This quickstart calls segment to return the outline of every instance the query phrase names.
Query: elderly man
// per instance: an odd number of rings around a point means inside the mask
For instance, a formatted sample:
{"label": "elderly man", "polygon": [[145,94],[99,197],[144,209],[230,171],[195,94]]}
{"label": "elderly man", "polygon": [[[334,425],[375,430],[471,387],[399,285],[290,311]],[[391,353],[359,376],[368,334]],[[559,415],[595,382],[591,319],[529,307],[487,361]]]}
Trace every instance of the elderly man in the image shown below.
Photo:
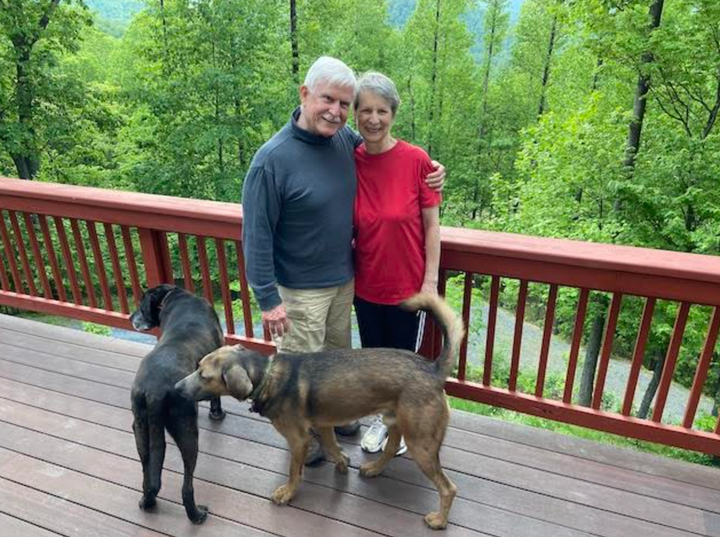
{"label": "elderly man", "polygon": [[[352,70],[339,60],[322,56],[311,67],[300,90],[301,106],[294,111],[289,122],[257,151],[252,162],[243,187],[243,241],[248,281],[262,310],[263,325],[269,330],[281,352],[312,352],[334,348],[349,348],[351,344],[351,309],[353,301],[352,223],[356,184],[354,149],[362,139],[345,124],[355,95],[356,79]],[[441,187],[444,177],[442,166],[427,179],[431,186]],[[322,451],[313,444],[306,460],[307,465],[322,457]],[[354,434],[360,425],[336,429],[339,434]]]}

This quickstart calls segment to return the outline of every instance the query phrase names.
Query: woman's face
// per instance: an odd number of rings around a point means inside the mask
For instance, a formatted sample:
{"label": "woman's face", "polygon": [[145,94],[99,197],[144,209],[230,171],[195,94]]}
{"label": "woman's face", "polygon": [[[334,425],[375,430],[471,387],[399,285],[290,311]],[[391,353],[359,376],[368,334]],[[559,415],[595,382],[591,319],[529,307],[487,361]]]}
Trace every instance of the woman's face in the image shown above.
{"label": "woman's face", "polygon": [[394,117],[390,105],[385,99],[370,91],[362,91],[359,96],[358,101],[358,106],[355,113],[358,128],[361,135],[366,142],[373,143],[379,143],[390,137],[391,128],[394,122]]}

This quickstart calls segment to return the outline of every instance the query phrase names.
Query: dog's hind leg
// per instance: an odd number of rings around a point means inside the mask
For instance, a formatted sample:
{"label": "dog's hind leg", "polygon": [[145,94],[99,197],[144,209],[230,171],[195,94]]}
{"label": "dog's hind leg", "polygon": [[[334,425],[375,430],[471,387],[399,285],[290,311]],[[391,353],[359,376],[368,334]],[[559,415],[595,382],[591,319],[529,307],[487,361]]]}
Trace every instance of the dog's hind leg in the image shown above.
{"label": "dog's hind leg", "polygon": [[399,427],[395,424],[393,424],[388,427],[388,441],[380,457],[375,461],[361,465],[360,470],[360,475],[366,477],[374,477],[380,474],[389,461],[393,459],[398,450],[400,444],[401,434]]}
{"label": "dog's hind leg", "polygon": [[434,512],[428,513],[425,517],[425,521],[428,526],[433,529],[444,529],[447,525],[449,512],[456,494],[457,488],[449,479],[442,469],[439,459],[439,455],[438,451],[433,452],[424,446],[417,447],[413,450],[411,442],[406,438],[407,445],[414,459],[422,471],[433,483],[437,489],[440,497],[440,508],[438,512]]}
{"label": "dog's hind leg", "polygon": [[322,445],[326,455],[336,466],[336,470],[341,473],[348,473],[349,457],[340,447],[337,441],[333,427],[317,427],[317,431],[321,438]]}
{"label": "dog's hind leg", "polygon": [[195,524],[202,524],[207,517],[208,507],[195,504],[194,487],[194,472],[196,467],[198,452],[198,436],[197,411],[189,411],[183,404],[171,410],[168,427],[168,431],[175,441],[181,454],[184,467],[184,476],[182,490],[182,499],[188,518]]}
{"label": "dog's hind leg", "polygon": [[166,446],[162,418],[151,408],[143,408],[133,412],[135,416],[133,425],[138,453],[140,457],[143,469],[143,495],[139,503],[140,508],[144,510],[150,509],[156,505],[156,498],[161,487],[161,475],[164,459]]}
{"label": "dog's hind leg", "polygon": [[449,479],[443,471],[439,457],[439,453],[445,434],[449,417],[447,403],[442,399],[417,412],[417,408],[402,417],[401,425],[409,451],[423,473],[432,481],[439,493],[440,503],[439,511],[428,513],[425,517],[426,524],[432,529],[444,529],[447,525],[449,512],[458,489]]}

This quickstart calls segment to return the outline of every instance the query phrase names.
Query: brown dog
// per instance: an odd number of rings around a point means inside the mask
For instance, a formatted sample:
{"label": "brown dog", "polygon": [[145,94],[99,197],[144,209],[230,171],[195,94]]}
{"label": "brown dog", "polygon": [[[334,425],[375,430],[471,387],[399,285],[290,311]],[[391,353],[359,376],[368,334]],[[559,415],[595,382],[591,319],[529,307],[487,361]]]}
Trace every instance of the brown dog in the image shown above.
{"label": "brown dog", "polygon": [[239,346],[225,346],[204,357],[195,372],[176,384],[178,390],[189,397],[202,400],[221,395],[231,395],[239,400],[253,399],[252,409],[267,417],[288,442],[291,458],[288,482],[273,493],[272,500],[279,505],[287,504],[294,496],[300,483],[311,427],[319,433],[326,453],[339,472],[347,472],[349,459],[336,442],[333,427],[353,421],[364,416],[382,413],[389,428],[388,444],[378,461],[361,465],[360,474],[369,477],[378,475],[396,452],[402,436],[419,467],[437,488],[440,496],[440,510],[427,515],[424,520],[432,529],[445,529],[456,488],[443,471],[438,457],[450,417],[443,386],[446,378],[451,371],[464,331],[462,322],[441,298],[428,294],[417,294],[402,305],[411,312],[422,308],[434,315],[444,334],[444,349],[434,363],[408,351],[393,349],[336,350],[304,354],[281,353],[269,358]]}

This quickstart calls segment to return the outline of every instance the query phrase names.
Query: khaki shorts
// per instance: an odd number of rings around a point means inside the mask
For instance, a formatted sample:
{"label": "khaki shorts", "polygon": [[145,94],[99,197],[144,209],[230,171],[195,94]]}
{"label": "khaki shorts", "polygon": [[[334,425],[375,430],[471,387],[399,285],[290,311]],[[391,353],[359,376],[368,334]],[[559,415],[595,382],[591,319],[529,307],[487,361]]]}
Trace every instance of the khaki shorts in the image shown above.
{"label": "khaki shorts", "polygon": [[351,348],[351,311],[354,295],[354,280],[340,286],[317,289],[291,289],[279,285],[279,293],[291,323],[289,331],[281,338],[273,338],[280,352],[317,352],[323,350]]}

